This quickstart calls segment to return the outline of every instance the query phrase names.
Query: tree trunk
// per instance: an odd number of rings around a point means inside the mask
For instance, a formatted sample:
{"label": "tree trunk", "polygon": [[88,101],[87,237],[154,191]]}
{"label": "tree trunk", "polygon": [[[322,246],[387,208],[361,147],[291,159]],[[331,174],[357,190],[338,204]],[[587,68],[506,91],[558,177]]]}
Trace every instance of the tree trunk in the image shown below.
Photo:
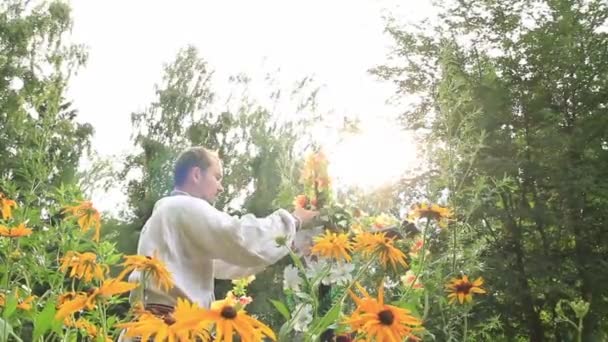
{"label": "tree trunk", "polygon": [[506,216],[503,222],[507,230],[515,258],[514,272],[521,291],[518,295],[520,296],[524,309],[525,316],[527,319],[527,324],[531,342],[540,342],[544,341],[544,331],[540,317],[534,306],[534,301],[525,271],[524,252],[522,244],[522,237],[521,230],[514,218],[510,210],[510,206],[506,194],[501,193],[501,197],[505,210]]}

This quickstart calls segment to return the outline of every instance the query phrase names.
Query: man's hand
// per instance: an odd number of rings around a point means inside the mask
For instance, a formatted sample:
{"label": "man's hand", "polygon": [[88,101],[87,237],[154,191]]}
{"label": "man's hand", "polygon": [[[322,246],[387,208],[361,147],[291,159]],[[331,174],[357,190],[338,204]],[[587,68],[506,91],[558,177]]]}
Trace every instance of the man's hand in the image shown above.
{"label": "man's hand", "polygon": [[314,211],[305,209],[300,207],[296,207],[292,214],[294,216],[298,218],[301,222],[302,227],[308,225],[311,221],[312,223],[313,219],[319,215],[319,211]]}

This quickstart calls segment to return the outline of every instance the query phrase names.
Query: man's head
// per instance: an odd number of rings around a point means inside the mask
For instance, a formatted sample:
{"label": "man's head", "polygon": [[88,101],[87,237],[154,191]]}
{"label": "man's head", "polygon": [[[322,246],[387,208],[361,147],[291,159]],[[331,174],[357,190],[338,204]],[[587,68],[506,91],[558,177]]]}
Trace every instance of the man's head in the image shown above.
{"label": "man's head", "polygon": [[221,162],[217,153],[210,151],[205,148],[200,146],[196,146],[188,149],[181,153],[175,164],[174,173],[174,180],[175,188],[186,192],[193,196],[213,202],[218,194],[224,190],[221,184],[223,173]]}

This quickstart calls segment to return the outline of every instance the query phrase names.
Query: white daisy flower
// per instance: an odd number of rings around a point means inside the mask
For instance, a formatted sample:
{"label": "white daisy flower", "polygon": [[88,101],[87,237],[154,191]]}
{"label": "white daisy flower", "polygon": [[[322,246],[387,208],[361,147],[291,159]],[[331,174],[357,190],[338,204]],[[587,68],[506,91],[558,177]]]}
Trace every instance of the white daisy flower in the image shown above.
{"label": "white daisy flower", "polygon": [[334,266],[330,269],[329,280],[331,284],[335,283],[342,286],[348,284],[352,279],[352,273],[355,267],[352,263],[339,263]]}
{"label": "white daisy flower", "polygon": [[296,292],[300,291],[300,285],[302,285],[302,280],[299,275],[297,268],[292,265],[288,265],[284,270],[283,279],[283,288],[292,290]]}
{"label": "white daisy flower", "polygon": [[316,279],[323,274],[324,275],[321,281],[323,285],[327,285],[331,284],[329,277],[329,265],[326,260],[321,259],[317,261],[312,261],[308,263],[306,268],[305,275],[308,279],[312,280]]}
{"label": "white daisy flower", "polygon": [[312,321],[312,305],[308,304],[300,304],[294,312],[297,315],[293,318],[294,320],[294,330],[301,332],[308,330],[308,326]]}

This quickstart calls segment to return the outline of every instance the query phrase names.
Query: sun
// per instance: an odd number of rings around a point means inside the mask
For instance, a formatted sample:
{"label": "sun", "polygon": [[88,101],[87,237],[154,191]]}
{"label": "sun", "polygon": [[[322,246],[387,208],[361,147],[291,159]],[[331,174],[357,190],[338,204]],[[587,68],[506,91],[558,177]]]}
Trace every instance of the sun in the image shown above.
{"label": "sun", "polygon": [[363,126],[359,134],[351,134],[335,145],[326,147],[330,163],[329,172],[337,187],[358,187],[365,190],[372,190],[395,181],[401,176],[418,165],[417,148],[412,134],[400,129],[397,124],[383,123],[377,123]]}

